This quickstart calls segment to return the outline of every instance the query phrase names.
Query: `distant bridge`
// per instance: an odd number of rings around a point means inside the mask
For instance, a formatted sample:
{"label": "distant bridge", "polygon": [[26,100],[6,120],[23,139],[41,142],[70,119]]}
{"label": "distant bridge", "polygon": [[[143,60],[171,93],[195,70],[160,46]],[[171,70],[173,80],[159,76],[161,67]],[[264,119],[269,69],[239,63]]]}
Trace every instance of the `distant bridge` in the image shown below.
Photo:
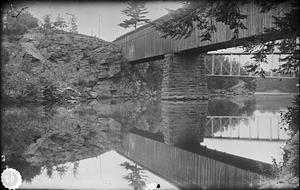
{"label": "distant bridge", "polygon": [[[231,52],[233,53],[210,53],[205,55],[204,59],[204,63],[207,70],[207,76],[233,77],[262,77],[258,75],[255,75],[246,71],[244,67],[246,65],[242,65],[242,63],[241,59],[246,56],[247,56],[248,62],[250,62],[250,58],[251,54],[249,53],[235,53]],[[290,74],[282,74],[271,71],[267,72],[265,76],[267,78],[294,78],[298,77],[298,73],[294,72]],[[287,54],[276,53],[272,53],[274,54],[266,54],[270,56],[271,56],[271,61],[269,65],[278,67],[281,64],[280,59],[281,56],[285,56]],[[279,61],[275,61],[275,55],[278,60]],[[225,58],[226,55],[226,60]]]}

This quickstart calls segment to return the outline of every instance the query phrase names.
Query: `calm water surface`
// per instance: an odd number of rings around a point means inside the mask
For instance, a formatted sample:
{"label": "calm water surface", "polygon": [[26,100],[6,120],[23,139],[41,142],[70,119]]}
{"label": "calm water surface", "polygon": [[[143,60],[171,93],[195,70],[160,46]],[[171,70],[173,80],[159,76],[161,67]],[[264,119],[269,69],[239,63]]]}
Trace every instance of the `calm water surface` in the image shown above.
{"label": "calm water surface", "polygon": [[282,149],[288,136],[281,121],[280,114],[286,112],[292,101],[292,96],[257,95],[249,98],[215,98],[208,101],[173,102],[167,101],[125,101],[117,100],[93,101],[69,106],[42,105],[14,106],[6,107],[3,112],[2,149],[5,156],[5,165],[19,170],[24,178],[21,188],[84,189],[143,189],[147,183],[159,183],[162,189],[222,188],[254,187],[265,176],[270,174],[269,169],[273,157],[280,162],[282,155]]}

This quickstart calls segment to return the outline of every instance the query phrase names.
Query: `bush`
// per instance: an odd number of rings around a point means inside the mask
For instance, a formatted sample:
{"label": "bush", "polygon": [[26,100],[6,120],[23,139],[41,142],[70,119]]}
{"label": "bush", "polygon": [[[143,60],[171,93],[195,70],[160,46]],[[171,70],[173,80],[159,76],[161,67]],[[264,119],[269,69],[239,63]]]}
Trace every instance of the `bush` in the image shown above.
{"label": "bush", "polygon": [[10,38],[12,40],[15,39],[10,36],[21,35],[28,31],[29,29],[38,27],[38,19],[34,17],[28,12],[23,12],[17,17],[13,17],[12,14],[8,14],[6,20],[6,22],[4,22],[3,31],[3,33],[9,36],[9,40]]}
{"label": "bush", "polygon": [[287,125],[288,123],[288,129],[292,134],[290,135],[292,135],[296,134],[299,129],[299,114],[300,95],[298,94],[297,94],[294,99],[293,106],[289,107],[288,108],[288,112],[282,115],[283,120]]}

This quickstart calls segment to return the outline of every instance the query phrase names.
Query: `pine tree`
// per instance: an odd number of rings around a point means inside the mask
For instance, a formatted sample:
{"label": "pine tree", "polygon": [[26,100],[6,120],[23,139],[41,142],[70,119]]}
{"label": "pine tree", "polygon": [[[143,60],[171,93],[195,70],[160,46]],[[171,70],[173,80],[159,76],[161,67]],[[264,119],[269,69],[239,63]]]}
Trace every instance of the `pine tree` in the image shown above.
{"label": "pine tree", "polygon": [[78,33],[78,29],[77,18],[75,15],[69,13],[65,13],[70,16],[71,16],[70,19],[70,27],[69,25],[70,29],[69,27],[69,32]]}
{"label": "pine tree", "polygon": [[124,28],[133,27],[136,29],[138,25],[143,25],[141,24],[150,22],[150,19],[147,19],[144,15],[148,13],[147,8],[145,8],[145,2],[128,2],[128,4],[129,6],[121,11],[122,13],[123,14],[131,18],[129,20],[127,19],[125,20],[121,23],[118,25]]}
{"label": "pine tree", "polygon": [[78,33],[78,29],[77,18],[73,15],[71,18],[71,27],[70,31],[76,33]]}
{"label": "pine tree", "polygon": [[52,29],[51,16],[52,15],[48,14],[43,17],[43,22],[42,26],[43,28],[48,30]]}
{"label": "pine tree", "polygon": [[67,27],[67,25],[64,19],[63,19],[59,14],[56,18],[55,22],[53,24],[56,29],[62,30]]}

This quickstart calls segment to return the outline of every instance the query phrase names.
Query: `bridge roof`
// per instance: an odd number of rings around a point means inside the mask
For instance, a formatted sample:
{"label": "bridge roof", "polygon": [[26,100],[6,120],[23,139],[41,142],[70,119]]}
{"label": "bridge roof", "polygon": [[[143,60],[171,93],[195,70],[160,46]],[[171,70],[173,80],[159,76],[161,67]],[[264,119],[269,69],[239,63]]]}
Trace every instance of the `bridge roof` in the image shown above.
{"label": "bridge roof", "polygon": [[[195,27],[190,37],[183,39],[179,39],[177,40],[169,38],[162,38],[161,33],[154,28],[151,23],[142,26],[117,38],[113,42],[117,45],[122,48],[123,54],[130,62],[135,63],[150,61],[160,59],[162,59],[166,53],[195,53],[197,54],[230,47],[241,46],[247,39],[255,37],[260,37],[265,40],[276,39],[282,38],[283,37],[278,35],[270,36],[271,35],[265,36],[264,32],[264,28],[269,28],[273,26],[273,17],[271,16],[284,14],[285,12],[281,11],[282,7],[280,6],[275,9],[270,10],[268,13],[261,13],[259,9],[255,4],[252,3],[241,6],[240,9],[242,14],[248,15],[247,19],[243,20],[244,25],[249,29],[245,30],[241,30],[239,35],[240,39],[232,42],[233,32],[229,27],[224,24],[219,22],[214,22],[217,28],[217,32],[213,33],[211,41],[202,41],[199,37],[202,31]],[[168,14],[155,20],[152,23],[167,19],[171,16]],[[284,10],[288,12],[288,9]]]}

